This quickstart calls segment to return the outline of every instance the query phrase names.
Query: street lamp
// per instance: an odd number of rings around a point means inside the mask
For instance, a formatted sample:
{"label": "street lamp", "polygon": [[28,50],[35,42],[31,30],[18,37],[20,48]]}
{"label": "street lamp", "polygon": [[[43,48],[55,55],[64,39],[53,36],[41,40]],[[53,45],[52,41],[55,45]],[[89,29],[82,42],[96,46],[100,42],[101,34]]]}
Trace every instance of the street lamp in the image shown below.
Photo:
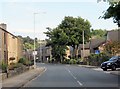
{"label": "street lamp", "polygon": [[34,59],[34,68],[36,68],[36,59],[35,48],[35,44],[36,46],[35,41],[35,15],[39,13],[34,13],[34,53],[33,51]]}
{"label": "street lamp", "polygon": [[[36,68],[36,54],[37,54],[35,50],[36,49],[35,44],[36,46],[35,39],[35,17],[37,14],[41,14],[39,13],[33,13],[34,15],[34,53],[33,51],[34,59],[34,68]],[[42,12],[44,14],[47,12]]]}

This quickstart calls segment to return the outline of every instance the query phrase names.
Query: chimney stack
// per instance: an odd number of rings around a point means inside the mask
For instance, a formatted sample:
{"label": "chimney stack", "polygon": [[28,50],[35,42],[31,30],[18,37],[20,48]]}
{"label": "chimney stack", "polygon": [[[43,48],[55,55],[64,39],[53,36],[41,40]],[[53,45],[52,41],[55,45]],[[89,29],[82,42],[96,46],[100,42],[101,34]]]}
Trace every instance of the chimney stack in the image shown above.
{"label": "chimney stack", "polygon": [[2,28],[5,30],[7,29],[7,25],[3,23],[1,23],[0,26]]}

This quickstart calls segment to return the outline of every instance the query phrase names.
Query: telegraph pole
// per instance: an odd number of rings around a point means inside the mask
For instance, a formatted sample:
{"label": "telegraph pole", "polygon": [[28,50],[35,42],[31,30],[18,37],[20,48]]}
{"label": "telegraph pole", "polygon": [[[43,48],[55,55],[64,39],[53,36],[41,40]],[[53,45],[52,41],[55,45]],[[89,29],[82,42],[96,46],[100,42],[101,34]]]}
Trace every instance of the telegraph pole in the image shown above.
{"label": "telegraph pole", "polygon": [[83,60],[84,58],[84,29],[83,32],[83,36],[82,34],[83,38]]}

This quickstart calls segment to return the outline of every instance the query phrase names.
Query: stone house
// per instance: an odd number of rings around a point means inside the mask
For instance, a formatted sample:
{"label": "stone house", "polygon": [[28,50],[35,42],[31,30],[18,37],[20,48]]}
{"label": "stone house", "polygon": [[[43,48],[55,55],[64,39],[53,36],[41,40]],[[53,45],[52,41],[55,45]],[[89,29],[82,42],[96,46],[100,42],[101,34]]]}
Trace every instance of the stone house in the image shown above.
{"label": "stone house", "polygon": [[99,39],[91,39],[90,44],[90,53],[94,53],[97,54],[103,52],[104,48],[103,50],[103,47],[106,42],[106,39],[102,38],[97,38]]}
{"label": "stone house", "polygon": [[46,46],[46,43],[48,43],[44,40],[39,40],[38,42],[40,45],[38,49],[37,48],[37,53],[38,61],[45,62],[46,62],[52,58],[52,51],[51,53],[52,48],[50,46]]}
{"label": "stone house", "polygon": [[15,59],[14,61],[11,62],[17,63],[15,62],[19,62],[18,61],[22,56],[22,52],[23,48],[22,44],[22,40],[16,36],[6,30],[7,26],[6,28],[6,24],[2,24],[4,23],[0,24],[0,60],[4,60],[7,64],[10,64],[11,63],[10,59],[12,58],[16,58]]}

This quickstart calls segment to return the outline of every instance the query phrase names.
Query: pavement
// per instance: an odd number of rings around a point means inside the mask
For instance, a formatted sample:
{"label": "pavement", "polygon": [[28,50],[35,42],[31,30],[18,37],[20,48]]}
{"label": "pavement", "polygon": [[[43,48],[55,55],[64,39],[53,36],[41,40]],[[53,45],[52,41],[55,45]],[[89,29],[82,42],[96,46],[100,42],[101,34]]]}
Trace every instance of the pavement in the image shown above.
{"label": "pavement", "polygon": [[40,75],[46,70],[45,67],[38,67],[34,69],[32,69],[19,75],[6,79],[2,81],[2,87],[5,88],[9,88],[7,87],[11,88],[15,87],[13,88],[19,88],[23,86],[25,85],[23,84],[25,84],[33,79],[39,75]]}
{"label": "pavement", "polygon": [[38,66],[45,67],[48,69],[44,72],[44,74],[35,78],[31,81],[25,84],[23,87],[49,87],[47,88],[52,87],[57,87],[55,88],[62,87],[85,87],[84,89],[88,89],[86,87],[96,87],[92,89],[100,89],[98,88],[102,89],[104,88],[106,89],[105,87],[109,87],[107,89],[114,89],[114,87],[118,87],[119,85],[119,77],[115,75],[108,73],[106,73],[102,71],[95,70],[95,66],[94,68],[90,67],[89,69],[87,65],[87,68],[82,66],[74,65],[58,64],[38,64]]}

